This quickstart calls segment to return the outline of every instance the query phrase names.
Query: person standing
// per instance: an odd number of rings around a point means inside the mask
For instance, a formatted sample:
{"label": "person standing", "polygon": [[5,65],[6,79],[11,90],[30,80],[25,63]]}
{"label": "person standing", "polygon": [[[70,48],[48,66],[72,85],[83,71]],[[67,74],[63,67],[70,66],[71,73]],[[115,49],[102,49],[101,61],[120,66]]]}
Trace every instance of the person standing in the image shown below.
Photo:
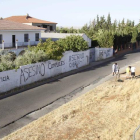
{"label": "person standing", "polygon": [[112,66],[112,74],[114,77],[116,67],[115,62]]}
{"label": "person standing", "polygon": [[119,80],[120,79],[120,75],[119,70],[120,69],[117,63],[115,63],[115,70],[116,80]]}
{"label": "person standing", "polygon": [[130,78],[131,68],[131,66],[128,66],[126,69],[126,79],[129,78]]}
{"label": "person standing", "polygon": [[117,63],[115,63],[115,74],[119,74],[119,69],[120,69]]}
{"label": "person standing", "polygon": [[135,78],[135,72],[136,68],[134,66],[132,67],[131,68],[131,77],[134,78]]}

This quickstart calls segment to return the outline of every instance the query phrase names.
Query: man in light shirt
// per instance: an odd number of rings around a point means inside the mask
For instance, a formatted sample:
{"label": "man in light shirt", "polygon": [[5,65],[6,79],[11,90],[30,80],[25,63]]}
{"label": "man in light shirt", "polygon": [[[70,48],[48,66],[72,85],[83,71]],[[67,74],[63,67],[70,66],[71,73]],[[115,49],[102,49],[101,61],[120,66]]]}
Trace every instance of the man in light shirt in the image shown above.
{"label": "man in light shirt", "polygon": [[116,67],[115,62],[112,66],[112,74],[114,77]]}
{"label": "man in light shirt", "polygon": [[133,79],[135,76],[135,70],[136,68],[132,66],[131,69],[131,75]]}
{"label": "man in light shirt", "polygon": [[119,69],[120,69],[117,63],[115,63],[115,74],[119,74]]}

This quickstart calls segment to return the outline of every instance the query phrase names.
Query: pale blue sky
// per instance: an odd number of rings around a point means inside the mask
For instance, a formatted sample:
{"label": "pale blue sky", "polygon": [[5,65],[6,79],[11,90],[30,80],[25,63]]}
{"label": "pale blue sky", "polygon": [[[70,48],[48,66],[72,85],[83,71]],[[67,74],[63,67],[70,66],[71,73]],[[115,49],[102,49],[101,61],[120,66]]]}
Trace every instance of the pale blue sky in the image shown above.
{"label": "pale blue sky", "polygon": [[109,12],[110,13],[113,21],[115,19],[120,20],[124,19],[122,18],[133,20],[137,23],[139,22],[140,16],[140,0],[132,0],[131,2],[127,0],[0,0],[0,17],[4,17],[3,18],[15,15],[26,15],[28,12],[30,16],[44,20],[56,22],[58,23],[58,26],[82,26],[86,23],[93,19],[97,16],[97,14],[100,16],[104,15],[107,16]]}

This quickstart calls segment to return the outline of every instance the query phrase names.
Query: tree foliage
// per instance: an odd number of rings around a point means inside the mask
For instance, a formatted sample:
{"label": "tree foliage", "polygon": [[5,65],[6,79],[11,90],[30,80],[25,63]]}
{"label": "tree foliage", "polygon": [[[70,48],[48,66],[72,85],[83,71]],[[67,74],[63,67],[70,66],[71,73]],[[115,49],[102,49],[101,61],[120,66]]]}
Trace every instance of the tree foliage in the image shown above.
{"label": "tree foliage", "polygon": [[107,30],[103,31],[105,30],[100,30],[98,33],[98,42],[100,46],[101,47],[110,48],[112,45],[113,47],[114,35],[112,34],[113,33]]}
{"label": "tree foliage", "polygon": [[[80,32],[84,33],[90,38],[93,40],[93,46],[95,41],[96,42],[97,41],[99,46],[102,47],[106,47],[106,46],[110,45],[111,48],[112,44],[112,41],[115,49],[117,46],[124,45],[130,43],[132,43],[137,41],[140,39],[138,31],[139,33],[140,31],[140,25],[139,23],[136,27],[134,21],[128,20],[125,23],[125,19],[121,19],[123,20],[121,21],[114,20],[113,24],[111,21],[111,17],[109,13],[106,19],[104,16],[99,17],[97,14],[97,17],[91,21],[87,24],[86,24],[81,28]],[[96,46],[98,45],[95,42]],[[104,43],[104,46],[103,45]]]}
{"label": "tree foliage", "polygon": [[87,43],[82,37],[78,35],[78,36],[73,35],[71,36],[67,36],[66,38],[58,40],[57,43],[60,47],[61,46],[62,49],[63,47],[63,52],[71,50],[71,51],[75,52],[79,51],[83,51],[87,49],[88,48],[88,44]]}
{"label": "tree foliage", "polygon": [[88,44],[87,43],[81,36],[80,36],[73,35],[69,36],[63,39],[61,39],[57,41],[56,42],[51,40],[52,39],[48,39],[44,42],[39,43],[37,46],[38,47],[32,47],[28,49],[35,52],[39,52],[37,51],[42,50],[46,54],[48,59],[59,60],[62,58],[64,52],[66,51],[70,51],[70,50],[75,52],[79,51],[83,51],[87,49],[88,48]]}

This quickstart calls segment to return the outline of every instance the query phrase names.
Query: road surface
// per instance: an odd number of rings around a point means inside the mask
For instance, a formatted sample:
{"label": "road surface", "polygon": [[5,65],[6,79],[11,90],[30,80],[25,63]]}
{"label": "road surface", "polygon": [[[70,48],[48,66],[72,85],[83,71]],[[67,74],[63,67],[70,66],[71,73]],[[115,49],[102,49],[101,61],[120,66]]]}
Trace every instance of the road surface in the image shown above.
{"label": "road surface", "polygon": [[[0,100],[0,134],[1,134],[4,128],[11,123],[32,112],[47,105],[61,97],[70,93],[81,87],[84,87],[92,83],[95,83],[101,79],[105,77],[111,73],[111,68],[114,61],[117,62],[120,67],[123,67],[130,64],[140,60],[140,52],[136,52],[134,53],[128,54],[119,58],[116,58],[116,59],[100,65],[95,67],[89,68],[78,73],[59,79],[58,80],[53,82],[47,83],[38,87],[25,91],[19,94],[14,95],[4,99]],[[10,129],[13,131],[12,129],[13,128],[9,128],[9,132],[10,134]]]}

